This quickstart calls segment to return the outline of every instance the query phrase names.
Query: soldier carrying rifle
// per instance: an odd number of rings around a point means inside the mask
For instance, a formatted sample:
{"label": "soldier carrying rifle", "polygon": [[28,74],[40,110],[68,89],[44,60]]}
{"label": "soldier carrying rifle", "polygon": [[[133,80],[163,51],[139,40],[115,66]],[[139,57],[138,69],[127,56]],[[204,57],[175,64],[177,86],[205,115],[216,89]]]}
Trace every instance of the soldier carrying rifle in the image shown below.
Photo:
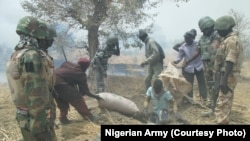
{"label": "soldier carrying rifle", "polygon": [[234,94],[234,90],[237,84],[237,82],[240,72],[241,67],[243,60],[243,49],[241,41],[237,33],[233,32],[233,28],[235,25],[235,20],[230,16],[222,16],[217,19],[215,23],[215,28],[220,36],[225,38],[221,44],[220,43],[220,48],[217,50],[215,62],[215,69],[216,71],[221,73],[220,81],[219,85],[220,91],[219,89],[218,97],[215,109],[216,123],[219,124],[229,124],[230,120],[230,115],[233,102]]}

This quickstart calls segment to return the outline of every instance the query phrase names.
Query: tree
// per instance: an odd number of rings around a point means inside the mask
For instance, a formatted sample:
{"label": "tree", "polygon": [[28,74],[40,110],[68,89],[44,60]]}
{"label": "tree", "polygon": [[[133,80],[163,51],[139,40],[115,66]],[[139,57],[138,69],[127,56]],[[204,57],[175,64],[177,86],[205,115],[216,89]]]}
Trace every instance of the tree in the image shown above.
{"label": "tree", "polygon": [[[93,57],[99,45],[99,40],[104,40],[107,36],[116,35],[125,42],[123,42],[124,47],[137,47],[141,45],[137,38],[135,38],[135,42],[131,42],[130,38],[138,35],[130,33],[137,33],[139,27],[144,24],[148,28],[149,32],[153,21],[153,17],[157,15],[156,13],[149,14],[144,11],[149,10],[158,6],[164,0],[22,0],[21,4],[23,8],[34,16],[41,18],[48,22],[52,22],[63,23],[67,24],[71,30],[79,31],[77,30],[87,30],[88,34],[88,42],[90,58]],[[187,0],[173,0],[173,2],[177,2],[182,1],[187,2]],[[147,21],[147,25],[145,21]]]}
{"label": "tree", "polygon": [[242,13],[236,11],[232,9],[229,11],[229,15],[230,15],[235,19],[236,25],[234,28],[234,29],[239,35],[242,41],[244,50],[245,56],[250,53],[250,40],[249,42],[250,34],[250,22],[248,18]]}

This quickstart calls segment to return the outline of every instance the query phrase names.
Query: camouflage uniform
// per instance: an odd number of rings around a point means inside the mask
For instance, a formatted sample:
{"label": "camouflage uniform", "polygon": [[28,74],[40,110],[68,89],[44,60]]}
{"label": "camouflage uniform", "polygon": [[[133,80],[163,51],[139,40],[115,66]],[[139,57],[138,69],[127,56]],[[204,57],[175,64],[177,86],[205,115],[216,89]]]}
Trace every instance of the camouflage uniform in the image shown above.
{"label": "camouflage uniform", "polygon": [[229,117],[231,110],[233,102],[234,92],[234,90],[237,84],[238,78],[240,72],[240,68],[242,64],[243,60],[243,51],[242,44],[239,37],[238,37],[237,33],[233,32],[232,32],[226,36],[224,41],[221,44],[221,45],[216,54],[215,69],[223,74],[225,72],[226,62],[227,61],[233,62],[234,63],[233,67],[233,71],[231,73],[228,78],[227,85],[232,91],[228,91],[228,93],[227,94],[223,94],[221,90],[220,90],[215,111],[216,119],[218,124],[228,124],[229,122]]}
{"label": "camouflage uniform", "polygon": [[210,36],[210,37],[202,35],[200,39],[198,44],[198,48],[200,48],[201,52],[201,58],[203,62],[204,68],[204,73],[206,81],[206,84],[208,92],[209,99],[207,100],[212,101],[213,101],[213,87],[212,85],[208,85],[208,82],[211,81],[211,82],[214,81],[214,64],[216,51],[219,46],[222,39],[217,33],[215,30]]}
{"label": "camouflage uniform", "polygon": [[91,62],[93,68],[95,73],[96,87],[96,93],[103,92],[105,91],[105,88],[104,77],[106,77],[107,73],[108,64],[108,60],[112,55],[116,55],[118,56],[120,55],[120,51],[119,47],[118,40],[117,38],[109,38],[106,43],[106,47],[104,48],[99,48],[96,53],[92,61]]}
{"label": "camouflage uniform", "polygon": [[93,66],[95,74],[96,86],[96,93],[103,92],[104,92],[105,88],[104,79],[104,75],[105,75],[107,70],[108,60],[112,55],[112,53],[111,52],[107,52],[103,49],[99,49],[96,54],[94,59],[95,61],[97,57],[99,59],[102,66],[98,65],[96,62],[96,60]]}
{"label": "camouflage uniform", "polygon": [[[44,23],[32,17],[24,17],[18,22],[17,32],[20,36],[20,40],[15,48],[15,52],[12,54],[10,59],[7,64],[7,68],[6,73],[11,94],[15,105],[17,110],[16,115],[16,119],[19,126],[22,134],[25,141],[56,141],[57,139],[54,128],[55,112],[55,104],[53,100],[52,94],[55,81],[54,68],[53,59],[47,53],[40,49],[38,43],[38,39],[45,39],[49,33],[49,31]],[[27,34],[24,32],[19,31],[27,31]]]}

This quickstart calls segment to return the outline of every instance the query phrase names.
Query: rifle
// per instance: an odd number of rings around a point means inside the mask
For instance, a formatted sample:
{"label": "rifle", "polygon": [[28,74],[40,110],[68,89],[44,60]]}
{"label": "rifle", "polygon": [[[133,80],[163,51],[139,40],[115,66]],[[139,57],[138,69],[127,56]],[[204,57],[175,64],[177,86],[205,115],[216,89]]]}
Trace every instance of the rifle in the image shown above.
{"label": "rifle", "polygon": [[50,141],[51,139],[51,124],[52,120],[51,122],[52,118],[53,115],[51,106],[48,106],[46,112],[47,116],[46,121],[46,131],[45,129],[46,132],[45,141]]}
{"label": "rifle", "polygon": [[219,84],[220,86],[221,72],[216,72],[214,77],[214,81],[210,81],[209,80],[208,85],[213,86],[212,93],[212,97],[213,101],[212,105],[213,103],[212,108],[212,112],[216,111],[215,110],[217,100],[219,93],[220,88]]}
{"label": "rifle", "polygon": [[45,141],[51,141],[51,140],[54,136],[53,132],[55,124],[54,121],[56,117],[56,104],[54,102],[54,98],[58,98],[58,94],[54,88],[54,86],[51,91],[50,89],[51,96],[49,98],[49,103],[46,107],[46,111],[45,111],[47,116],[46,119],[46,137]]}
{"label": "rifle", "polygon": [[67,61],[67,59],[63,46],[61,46],[62,52],[64,56],[66,63]]}

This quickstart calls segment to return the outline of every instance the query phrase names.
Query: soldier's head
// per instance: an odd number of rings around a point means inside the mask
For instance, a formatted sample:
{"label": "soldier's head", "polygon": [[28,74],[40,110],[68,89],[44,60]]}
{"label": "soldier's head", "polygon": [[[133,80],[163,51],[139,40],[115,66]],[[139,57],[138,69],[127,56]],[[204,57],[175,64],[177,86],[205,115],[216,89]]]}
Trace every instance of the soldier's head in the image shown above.
{"label": "soldier's head", "polygon": [[47,51],[48,48],[51,47],[54,41],[54,37],[55,37],[57,36],[55,28],[51,25],[47,25],[48,29],[48,37],[46,39],[42,39],[38,40],[38,42],[39,46],[42,50]]}
{"label": "soldier's head", "polygon": [[117,37],[109,37],[106,42],[106,45],[110,48],[114,48],[119,47],[119,42]]}
{"label": "soldier's head", "polygon": [[184,37],[186,44],[191,45],[193,42],[195,36],[193,32],[189,31],[185,33],[184,36]]}
{"label": "soldier's head", "polygon": [[234,21],[233,17],[229,16],[225,15],[227,16],[222,16],[217,19],[215,23],[215,30],[217,30],[219,35],[222,37],[223,37],[227,36],[231,31],[232,33],[232,28],[236,25],[235,23],[235,19]]}
{"label": "soldier's head", "polygon": [[37,18],[30,16],[26,16],[22,18],[21,18],[18,23],[17,25],[16,32],[19,35],[23,35],[31,37],[36,39],[38,44],[38,47],[44,50],[45,50],[50,46],[51,46],[52,43],[51,40],[49,44],[48,40],[52,37],[50,37],[50,30],[48,26],[45,22],[42,21],[37,19]]}
{"label": "soldier's head", "polygon": [[214,25],[215,23],[213,19],[208,16],[207,16],[200,18],[200,19],[198,23],[200,29],[204,36],[210,36],[214,30]]}
{"label": "soldier's head", "polygon": [[117,37],[109,37],[106,42],[106,50],[112,52],[112,54],[117,55],[115,49],[116,51],[119,47],[119,41]]}
{"label": "soldier's head", "polygon": [[80,66],[83,72],[85,72],[88,68],[90,64],[90,60],[86,58],[81,57],[77,60],[79,61],[77,62]]}
{"label": "soldier's head", "polygon": [[34,17],[30,16],[26,16],[22,18],[21,18],[18,23],[16,29],[16,33],[19,35],[24,35],[36,38],[37,39],[44,39],[48,38],[48,28],[46,24],[42,21],[41,21]]}
{"label": "soldier's head", "polygon": [[140,29],[139,31],[139,35],[138,36],[140,40],[144,42],[145,40],[148,36],[148,35],[144,30]]}
{"label": "soldier's head", "polygon": [[158,78],[154,80],[153,87],[155,93],[158,94],[163,90],[163,84],[161,79]]}

